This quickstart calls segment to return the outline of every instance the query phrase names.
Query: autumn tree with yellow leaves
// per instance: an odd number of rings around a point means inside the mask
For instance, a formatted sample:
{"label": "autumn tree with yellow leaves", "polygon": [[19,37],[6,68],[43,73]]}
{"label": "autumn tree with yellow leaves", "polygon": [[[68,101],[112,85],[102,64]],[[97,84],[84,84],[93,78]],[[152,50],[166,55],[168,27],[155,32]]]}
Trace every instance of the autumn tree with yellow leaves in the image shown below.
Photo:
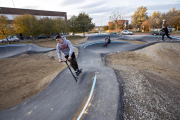
{"label": "autumn tree with yellow leaves", "polygon": [[66,33],[67,31],[67,24],[65,20],[61,18],[57,18],[59,19],[55,19],[54,21],[54,25],[53,28],[54,26],[53,30],[54,29],[56,33]]}
{"label": "autumn tree with yellow leaves", "polygon": [[47,17],[43,18],[42,17],[39,21],[40,24],[39,24],[41,35],[46,35],[46,39],[47,37],[47,35],[51,35],[51,34],[55,33],[55,31],[54,27],[55,23],[54,20]]}
{"label": "autumn tree with yellow leaves", "polygon": [[136,28],[140,28],[141,24],[146,20],[148,19],[147,10],[147,8],[142,6],[136,9],[138,10],[136,11],[135,12],[131,17],[132,21],[131,20],[132,25]]}
{"label": "autumn tree with yellow leaves", "polygon": [[14,27],[16,32],[19,33],[21,33],[29,37],[32,36],[33,40],[34,43],[35,41],[34,36],[36,36],[40,34],[40,26],[39,22],[35,16],[29,14],[26,14],[19,16],[14,19],[13,24]]}
{"label": "autumn tree with yellow leaves", "polygon": [[2,39],[6,38],[6,39],[8,43],[9,45],[10,43],[8,39],[8,36],[12,34],[14,34],[14,32],[13,27],[9,24],[8,23],[8,18],[6,16],[2,15],[0,17],[0,39]]}

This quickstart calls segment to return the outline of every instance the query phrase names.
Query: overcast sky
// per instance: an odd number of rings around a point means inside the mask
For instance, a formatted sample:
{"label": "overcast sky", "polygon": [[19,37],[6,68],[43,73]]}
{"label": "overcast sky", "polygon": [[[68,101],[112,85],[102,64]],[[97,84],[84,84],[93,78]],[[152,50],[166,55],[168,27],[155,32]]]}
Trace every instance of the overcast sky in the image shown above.
{"label": "overcast sky", "polygon": [[180,0],[27,0],[29,1],[23,0],[0,0],[0,7],[9,7],[14,8],[32,9],[39,10],[58,11],[67,12],[67,15],[68,19],[73,15],[77,15],[81,12],[86,12],[94,20],[91,22],[95,23],[96,26],[107,25],[109,21],[109,17],[113,11],[118,10],[124,18],[125,19],[130,20],[132,14],[136,11],[138,7],[142,6],[147,7],[148,11],[147,11],[149,16],[150,15],[155,11],[159,11],[162,13],[168,12],[170,10],[174,7],[179,10],[180,8]]}

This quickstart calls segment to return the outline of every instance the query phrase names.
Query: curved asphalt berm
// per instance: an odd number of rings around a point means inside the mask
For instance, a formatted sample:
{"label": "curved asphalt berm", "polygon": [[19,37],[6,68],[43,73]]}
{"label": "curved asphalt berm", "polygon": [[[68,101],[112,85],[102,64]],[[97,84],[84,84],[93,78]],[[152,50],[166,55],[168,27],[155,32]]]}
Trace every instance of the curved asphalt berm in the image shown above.
{"label": "curved asphalt berm", "polygon": [[38,46],[34,44],[17,44],[15,45],[8,45],[0,46],[0,59],[5,58],[12,57],[25,53],[32,54],[37,53],[41,53],[48,52],[56,49],[52,48],[47,48]]}
{"label": "curved asphalt berm", "polygon": [[[79,55],[78,59],[79,67],[83,69],[83,73],[77,83],[74,80],[72,76],[67,68],[57,75],[55,79],[44,89],[41,92],[22,103],[18,105],[2,111],[0,113],[0,120],[69,120],[76,119],[79,115],[89,95],[91,87],[93,82],[93,78],[96,73],[97,77],[95,88],[91,102],[89,107],[87,113],[82,116],[82,119],[87,120],[108,120],[123,119],[123,107],[121,98],[122,94],[120,94],[120,89],[121,85],[119,84],[119,80],[116,76],[116,74],[113,69],[106,66],[104,64],[102,57],[108,53],[112,53],[124,51],[129,51],[133,49],[137,49],[147,45],[143,44],[139,45],[126,42],[113,42],[107,47],[102,47],[102,42],[104,42],[104,38],[103,40],[93,38],[93,40],[89,40],[76,46],[79,50]],[[119,35],[118,37],[113,39],[119,39]],[[98,44],[91,44],[95,42]]]}
{"label": "curved asphalt berm", "polygon": [[0,46],[0,59],[5,58],[12,57],[25,53],[31,54],[38,53],[43,53],[51,51],[56,49],[54,48],[47,48],[38,46],[34,44],[17,44],[15,45],[8,45]]}

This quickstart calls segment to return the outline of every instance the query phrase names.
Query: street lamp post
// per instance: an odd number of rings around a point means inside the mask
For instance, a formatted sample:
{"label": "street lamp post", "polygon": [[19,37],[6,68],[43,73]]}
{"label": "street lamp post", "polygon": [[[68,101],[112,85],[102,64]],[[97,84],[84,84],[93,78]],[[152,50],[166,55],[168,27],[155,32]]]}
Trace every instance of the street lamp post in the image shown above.
{"label": "street lamp post", "polygon": [[101,35],[101,31],[102,23],[103,15],[101,21],[100,33]]}
{"label": "street lamp post", "polygon": [[166,19],[161,20],[163,21],[162,25],[162,29],[165,21],[165,20]]}

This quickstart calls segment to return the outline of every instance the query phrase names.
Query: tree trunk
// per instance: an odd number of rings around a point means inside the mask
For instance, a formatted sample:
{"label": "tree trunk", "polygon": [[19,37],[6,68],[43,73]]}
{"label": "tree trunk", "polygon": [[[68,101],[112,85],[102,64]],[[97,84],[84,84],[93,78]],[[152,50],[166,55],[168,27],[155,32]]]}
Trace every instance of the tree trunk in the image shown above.
{"label": "tree trunk", "polygon": [[5,36],[8,43],[9,44],[11,44],[8,39],[3,29],[2,30],[4,36]]}
{"label": "tree trunk", "polygon": [[85,37],[85,32],[83,32],[83,37]]}
{"label": "tree trunk", "polygon": [[33,35],[33,43],[35,43],[35,40]]}
{"label": "tree trunk", "polygon": [[6,39],[9,45],[10,44],[12,43],[8,40],[7,36]]}
{"label": "tree trunk", "polygon": [[118,22],[116,25],[116,31],[118,34]]}

